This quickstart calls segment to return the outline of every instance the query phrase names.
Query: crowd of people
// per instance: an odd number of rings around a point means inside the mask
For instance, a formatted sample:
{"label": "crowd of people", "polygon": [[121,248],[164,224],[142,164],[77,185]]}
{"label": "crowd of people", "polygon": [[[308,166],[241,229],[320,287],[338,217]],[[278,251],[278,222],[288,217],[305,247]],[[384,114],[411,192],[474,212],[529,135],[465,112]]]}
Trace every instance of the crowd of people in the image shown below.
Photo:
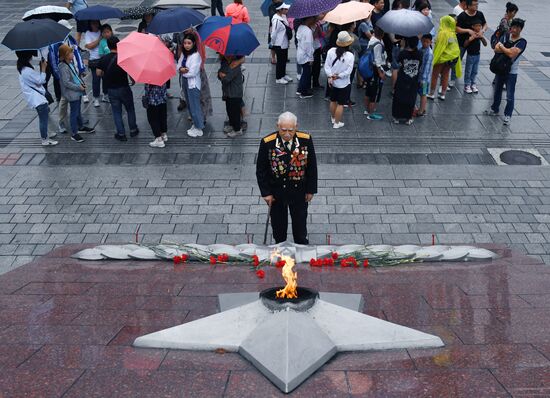
{"label": "crowd of people", "polygon": [[[483,13],[478,10],[478,0],[460,0],[451,13],[440,18],[438,29],[433,28],[431,32],[412,37],[404,37],[383,31],[377,24],[388,10],[413,9],[432,19],[431,4],[429,0],[393,0],[390,7],[389,0],[369,0],[374,8],[369,18],[344,25],[334,25],[323,21],[325,14],[299,20],[290,18],[286,15],[290,6],[281,0],[273,0],[270,7],[269,42],[272,53],[272,63],[276,64],[275,83],[285,85],[293,81],[287,72],[288,50],[294,36],[297,54],[296,58],[298,83],[296,94],[302,99],[311,98],[315,89],[324,87],[319,83],[319,73],[323,59],[326,78],[325,100],[330,101],[330,112],[333,129],[345,127],[342,118],[344,108],[356,105],[351,96],[354,79],[357,87],[365,89],[365,115],[370,120],[380,120],[384,117],[376,110],[387,78],[391,79],[392,113],[393,122],[412,124],[415,117],[426,116],[428,100],[445,100],[447,91],[455,86],[456,79],[464,74],[464,94],[475,94],[479,92],[477,84],[481,48],[490,44],[497,60],[502,53],[508,58],[500,61],[509,64],[502,73],[497,73],[494,82],[494,104],[486,113],[490,115],[497,115],[504,86],[507,92],[507,104],[504,115],[504,124],[508,125],[511,121],[515,86],[520,56],[526,48],[527,41],[520,36],[525,22],[516,17],[519,7],[509,1],[506,5],[506,12],[492,36],[486,37],[488,25]],[[466,54],[465,67],[462,60]]]}
{"label": "crowd of people", "polygon": [[[275,66],[275,84],[287,85],[294,80],[288,73],[288,51],[292,41],[296,47],[297,95],[303,99],[312,98],[316,90],[323,93],[329,105],[332,128],[337,129],[344,127],[344,110],[357,104],[351,99],[352,84],[364,90],[365,117],[374,121],[384,119],[377,109],[384,85],[390,85],[392,98],[391,114],[395,123],[412,124],[415,117],[421,117],[427,114],[429,100],[445,101],[447,92],[463,74],[462,60],[466,56],[464,71],[464,94],[478,94],[477,79],[481,48],[490,45],[494,52],[491,68],[495,72],[493,104],[485,113],[498,116],[503,89],[506,89],[505,126],[511,122],[520,56],[528,43],[520,36],[525,22],[517,17],[518,6],[510,2],[506,4],[506,12],[492,36],[487,39],[488,24],[482,12],[478,10],[478,0],[461,0],[451,13],[440,18],[437,30],[411,37],[404,37],[382,31],[378,23],[388,10],[413,9],[432,19],[430,0],[393,0],[391,6],[384,0],[369,0],[374,8],[369,18],[344,25],[331,24],[324,21],[324,14],[298,20],[286,17],[290,6],[282,0],[272,0],[269,9],[269,46],[271,50],[271,61]],[[59,101],[59,134],[69,133],[74,142],[84,142],[82,135],[95,133],[82,115],[81,103],[90,102],[86,80],[90,74],[92,102],[95,108],[110,103],[116,130],[114,137],[120,141],[127,141],[122,107],[126,110],[130,138],[139,135],[132,87],[135,82],[117,63],[117,39],[110,25],[97,21],[77,21],[75,37],[69,35],[66,41],[49,47],[47,60],[41,59],[36,71],[31,63],[32,57],[39,54],[35,51],[17,51],[17,66],[23,93],[29,105],[37,111],[43,146],[57,145],[56,132],[48,132],[49,104]],[[192,126],[186,133],[191,137],[202,137],[207,118],[213,113],[208,78],[203,65],[206,59],[204,46],[196,29],[190,29],[184,32],[158,36],[174,54],[180,89],[179,111],[187,108]],[[238,137],[246,131],[244,93],[243,56],[220,56],[217,77],[221,82],[227,117],[222,131],[230,138]],[[162,87],[146,83],[142,101],[154,138],[150,147],[163,148],[168,139],[167,106],[170,84],[168,80]],[[234,0],[224,11],[219,0],[212,0],[212,10],[233,18],[233,23],[248,23],[250,18],[248,10],[241,0]],[[144,16],[137,30],[145,34],[154,17],[152,13]],[[68,6],[75,11],[87,6],[85,0],[70,0]],[[48,90],[48,82],[53,77],[55,100]],[[326,73],[326,81],[320,81],[321,69]],[[60,23],[72,29],[66,20]]]}

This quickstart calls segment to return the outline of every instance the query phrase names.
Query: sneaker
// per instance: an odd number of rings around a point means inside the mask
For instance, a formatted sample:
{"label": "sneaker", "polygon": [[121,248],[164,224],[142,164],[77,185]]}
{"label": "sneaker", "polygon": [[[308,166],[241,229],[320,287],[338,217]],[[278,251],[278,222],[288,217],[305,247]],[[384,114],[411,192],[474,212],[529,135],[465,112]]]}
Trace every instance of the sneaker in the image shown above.
{"label": "sneaker", "polygon": [[456,80],[450,80],[448,84],[449,89],[450,88],[453,88],[454,87],[456,82],[454,81]]}
{"label": "sneaker", "polygon": [[431,100],[434,100],[435,99],[435,95],[433,94],[427,94],[427,95],[426,97]]}
{"label": "sneaker", "polygon": [[195,129],[195,133],[196,135],[194,136],[199,137],[203,136],[203,130],[201,129]]}
{"label": "sneaker", "polygon": [[312,98],[313,96],[313,94],[311,93],[305,93],[307,94],[302,94],[298,97],[302,99]]}
{"label": "sneaker", "polygon": [[98,98],[94,99],[93,103],[94,107],[99,107],[100,105],[100,103],[98,99],[96,99]]}
{"label": "sneaker", "polygon": [[52,140],[48,138],[49,139],[42,140],[42,146],[54,146],[58,144],[58,141]]}
{"label": "sneaker", "polygon": [[383,116],[376,113],[372,113],[367,116],[367,119],[372,120],[382,120],[383,118]]}
{"label": "sneaker", "polygon": [[477,85],[473,84],[471,86],[472,93],[479,93],[479,91],[477,87]]}
{"label": "sneaker", "polygon": [[161,137],[160,136],[160,141],[159,139],[155,139],[155,140],[149,143],[149,145],[150,147],[163,148],[165,147],[165,144]]}
{"label": "sneaker", "polygon": [[507,126],[510,125],[511,121],[511,116],[505,116],[504,119],[503,124]]}
{"label": "sneaker", "polygon": [[408,125],[412,125],[413,121],[413,119],[410,119],[406,121],[405,124]]}
{"label": "sneaker", "polygon": [[78,134],[74,134],[76,135],[71,136],[71,140],[75,141],[79,143],[84,142],[84,139]]}
{"label": "sneaker", "polygon": [[104,94],[103,93],[101,101],[106,103],[110,103],[110,101],[108,95]]}
{"label": "sneaker", "polygon": [[471,94],[473,92],[471,86],[469,85],[465,85],[464,88],[464,92],[468,94]]}
{"label": "sneaker", "polygon": [[491,116],[497,116],[498,114],[498,112],[496,112],[491,108],[490,108],[484,111],[485,116],[486,115]]}
{"label": "sneaker", "polygon": [[276,84],[281,84],[285,85],[288,84],[288,81],[283,78],[279,79],[277,79],[276,82]]}
{"label": "sneaker", "polygon": [[296,95],[299,96],[303,95],[302,94],[300,91],[296,91]]}
{"label": "sneaker", "polygon": [[57,136],[57,133],[53,132],[52,133],[48,133],[48,138],[53,138]]}
{"label": "sneaker", "polygon": [[90,134],[95,133],[95,129],[87,126],[84,126],[78,129],[80,130],[77,130],[83,134]]}
{"label": "sneaker", "polygon": [[163,142],[167,142],[168,140],[168,138],[167,133],[162,133],[161,136]]}
{"label": "sneaker", "polygon": [[365,110],[363,113],[364,115],[369,116],[369,114],[368,110]]}
{"label": "sneaker", "polygon": [[83,95],[82,98],[83,103],[89,103],[89,97],[87,95]]}
{"label": "sneaker", "polygon": [[127,139],[126,135],[124,135],[114,134],[114,138],[122,142],[126,142],[127,140]]}
{"label": "sneaker", "polygon": [[339,123],[334,123],[333,125],[333,129],[339,129],[345,126],[346,125],[342,122],[337,122]]}
{"label": "sneaker", "polygon": [[137,129],[132,131],[131,130],[130,135],[132,137],[136,137],[139,133],[139,129]]}
{"label": "sneaker", "polygon": [[190,128],[192,129],[187,130],[187,135],[191,137],[197,137],[196,130],[194,128]]}
{"label": "sneaker", "polygon": [[284,79],[288,82],[292,82],[293,81],[293,77],[292,79],[289,75],[286,75],[282,78]]}
{"label": "sneaker", "polygon": [[229,125],[225,125],[223,128],[223,133],[226,134],[231,133],[229,132],[233,131],[232,127]]}
{"label": "sneaker", "polygon": [[445,99],[445,95],[440,94],[439,96],[438,94],[438,99],[442,100],[443,102]]}
{"label": "sneaker", "polygon": [[226,135],[230,138],[234,138],[238,136],[242,136],[243,134],[242,130],[237,131],[233,131],[233,130]]}

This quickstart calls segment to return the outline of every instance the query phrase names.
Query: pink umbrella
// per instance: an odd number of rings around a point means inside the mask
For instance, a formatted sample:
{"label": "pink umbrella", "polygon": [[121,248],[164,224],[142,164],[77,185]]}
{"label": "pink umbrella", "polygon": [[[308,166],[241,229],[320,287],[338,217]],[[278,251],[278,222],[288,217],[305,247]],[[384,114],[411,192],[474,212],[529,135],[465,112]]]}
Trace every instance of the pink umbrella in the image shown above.
{"label": "pink umbrella", "polygon": [[338,25],[342,25],[356,21],[368,18],[374,8],[374,6],[368,3],[364,3],[356,1],[352,1],[340,4],[335,8],[327,13],[324,19],[326,22],[330,22]]}
{"label": "pink umbrella", "polygon": [[157,85],[161,86],[177,73],[173,54],[157,36],[133,32],[118,43],[117,47],[118,55],[118,65],[124,70],[137,82]]}

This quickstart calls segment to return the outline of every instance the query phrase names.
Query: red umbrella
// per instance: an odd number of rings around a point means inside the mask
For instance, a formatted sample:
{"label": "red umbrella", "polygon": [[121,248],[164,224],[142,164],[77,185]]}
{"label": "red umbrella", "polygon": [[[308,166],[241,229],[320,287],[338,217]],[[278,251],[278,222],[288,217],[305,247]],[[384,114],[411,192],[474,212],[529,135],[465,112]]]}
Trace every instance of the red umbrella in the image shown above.
{"label": "red umbrella", "polygon": [[177,73],[173,54],[157,36],[133,32],[118,43],[117,47],[118,55],[118,65],[128,73],[136,82],[152,84],[161,86]]}

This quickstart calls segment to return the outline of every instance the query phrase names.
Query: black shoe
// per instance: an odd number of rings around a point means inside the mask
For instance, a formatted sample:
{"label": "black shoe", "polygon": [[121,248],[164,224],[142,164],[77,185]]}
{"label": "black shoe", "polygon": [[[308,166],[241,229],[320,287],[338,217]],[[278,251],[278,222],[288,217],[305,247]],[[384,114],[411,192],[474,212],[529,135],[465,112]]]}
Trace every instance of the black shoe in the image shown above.
{"label": "black shoe", "polygon": [[125,142],[127,141],[127,139],[126,135],[122,135],[116,134],[114,135],[115,139],[116,139],[120,141]]}
{"label": "black shoe", "polygon": [[139,129],[137,129],[135,130],[130,132],[130,136],[133,137],[137,136],[139,133]]}
{"label": "black shoe", "polygon": [[313,93],[302,93],[299,97],[302,99],[311,98],[313,97]]}
{"label": "black shoe", "polygon": [[84,127],[79,128],[79,132],[82,132],[84,134],[90,134],[95,133],[95,129],[87,126],[82,126]]}
{"label": "black shoe", "polygon": [[79,143],[84,142],[84,139],[78,134],[76,134],[72,136],[71,137],[72,140],[77,142]]}

